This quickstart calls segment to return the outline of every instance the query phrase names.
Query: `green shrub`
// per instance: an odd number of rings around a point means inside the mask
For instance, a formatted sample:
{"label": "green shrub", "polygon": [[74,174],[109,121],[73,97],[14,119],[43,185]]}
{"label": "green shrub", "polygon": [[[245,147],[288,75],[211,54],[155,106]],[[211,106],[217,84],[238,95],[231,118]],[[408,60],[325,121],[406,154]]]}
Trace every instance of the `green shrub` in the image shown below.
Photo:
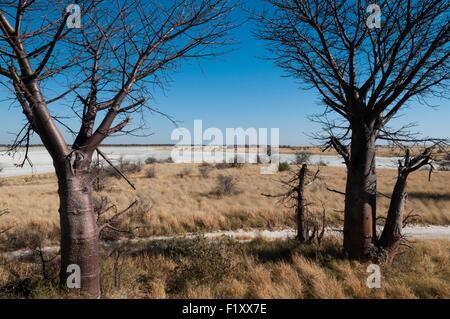
{"label": "green shrub", "polygon": [[244,167],[245,163],[244,164],[245,160],[241,158],[243,157],[237,157],[239,156],[235,155],[233,161],[234,162],[229,162],[217,163],[216,166],[217,169],[223,169],[236,168],[240,168]]}
{"label": "green shrub", "polygon": [[286,162],[281,162],[283,163],[279,163],[278,170],[280,172],[288,171],[290,169],[290,165]]}
{"label": "green shrub", "polygon": [[141,162],[135,162],[135,163],[128,160],[124,160],[122,157],[119,161],[119,164],[114,166],[116,169],[110,166],[108,166],[104,168],[103,169],[102,175],[104,174],[105,177],[115,177],[120,179],[121,177],[119,173],[115,170],[117,169],[121,172],[125,174],[134,174],[138,173],[142,171],[142,166],[143,166]]}
{"label": "green shrub", "polygon": [[297,153],[296,156],[295,163],[298,164],[309,164],[311,156],[311,154],[309,153]]}
{"label": "green shrub", "polygon": [[192,239],[175,241],[166,249],[177,264],[174,270],[174,274],[168,284],[169,291],[176,293],[184,290],[190,285],[195,285],[220,282],[221,280],[238,272],[240,268],[241,258],[238,254],[238,250],[235,242],[230,239],[210,240],[202,236],[198,236]]}
{"label": "green shrub", "polygon": [[154,157],[149,157],[145,160],[145,164],[152,164],[160,162]]}

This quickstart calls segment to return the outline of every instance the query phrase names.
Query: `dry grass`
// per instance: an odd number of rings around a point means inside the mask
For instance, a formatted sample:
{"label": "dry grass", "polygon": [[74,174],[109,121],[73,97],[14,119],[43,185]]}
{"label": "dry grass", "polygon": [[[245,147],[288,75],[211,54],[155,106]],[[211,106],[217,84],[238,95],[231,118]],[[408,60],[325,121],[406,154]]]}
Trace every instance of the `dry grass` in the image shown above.
{"label": "dry grass", "polygon": [[[120,209],[125,209],[135,198],[140,198],[140,206],[132,220],[135,225],[147,225],[142,230],[141,236],[164,235],[200,231],[229,230],[243,228],[273,229],[294,226],[294,215],[292,210],[277,203],[277,199],[265,197],[261,193],[276,194],[283,190],[279,180],[290,173],[285,172],[274,175],[261,175],[259,165],[246,165],[242,168],[212,169],[206,177],[199,172],[196,164],[151,164],[156,173],[154,178],[147,178],[145,168],[130,178],[139,190],[133,191],[124,181],[113,178],[109,178],[105,188],[95,195],[99,198],[106,195]],[[2,217],[1,224],[6,227],[15,226],[9,233],[14,239],[7,245],[9,250],[24,246],[30,239],[38,233],[45,243],[58,240],[58,203],[56,179],[52,174],[29,177],[6,178],[0,189],[0,207],[8,208],[12,213]],[[408,187],[410,197],[406,208],[420,215],[420,223],[445,225],[450,223],[450,195],[449,186],[450,172],[436,172],[429,183],[427,171],[420,171],[411,176]],[[342,218],[343,196],[329,191],[320,182],[307,189],[309,201],[314,204],[310,208],[322,212],[321,201],[326,205],[329,222],[339,225]],[[343,190],[345,185],[345,169],[335,167],[321,167],[321,176],[328,186],[335,189]],[[230,196],[210,196],[216,187],[218,175],[231,176],[240,192]],[[381,193],[389,194],[395,181],[396,170],[379,170],[378,186]],[[381,196],[379,200],[378,208],[380,213],[387,212],[388,200]],[[129,223],[129,219],[123,219],[123,224]],[[183,173],[183,179],[178,176]]]}
{"label": "dry grass", "polygon": [[[326,238],[321,248],[314,246],[302,246],[294,241],[279,241],[269,242],[262,240],[256,240],[249,243],[237,243],[228,239],[212,242],[199,237],[194,239],[159,242],[133,249],[134,253],[127,253],[122,249],[118,251],[103,251],[104,259],[102,273],[102,289],[104,298],[450,298],[450,292],[450,243],[446,241],[425,241],[416,243],[413,249],[407,249],[391,264],[381,264],[382,280],[380,289],[369,289],[366,285],[368,264],[343,260],[340,250],[341,242],[334,238]],[[14,264],[0,263],[0,297],[21,297],[42,298],[77,297],[58,291],[55,277],[43,281],[39,264],[14,262]],[[59,260],[55,259],[52,263],[47,265],[49,274],[55,275]]]}

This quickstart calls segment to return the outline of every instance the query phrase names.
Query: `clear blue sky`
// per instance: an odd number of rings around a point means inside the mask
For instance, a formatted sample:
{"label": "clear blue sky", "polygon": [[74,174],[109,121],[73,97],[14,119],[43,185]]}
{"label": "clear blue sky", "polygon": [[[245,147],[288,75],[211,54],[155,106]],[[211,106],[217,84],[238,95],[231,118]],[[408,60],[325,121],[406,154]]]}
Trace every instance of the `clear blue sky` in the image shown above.
{"label": "clear blue sky", "polygon": [[[235,31],[234,38],[238,43],[232,53],[211,60],[201,61],[200,65],[190,62],[183,65],[178,73],[172,76],[173,81],[164,92],[155,90],[153,106],[181,121],[180,126],[191,128],[195,119],[202,119],[204,127],[217,127],[223,129],[230,127],[280,128],[280,143],[292,145],[309,145],[315,143],[305,134],[320,130],[318,126],[308,120],[308,116],[321,110],[315,91],[301,91],[294,79],[283,77],[283,72],[274,66],[273,62],[262,58],[270,56],[262,42],[254,38],[251,31],[256,27],[250,22]],[[419,105],[414,105],[404,112],[404,116],[392,124],[393,127],[406,122],[419,122],[418,129],[425,135],[436,137],[449,137],[450,129],[448,122],[450,115],[450,101],[432,100],[433,104],[440,105],[437,110]],[[107,143],[171,143],[170,135],[174,127],[168,120],[159,115],[147,116],[147,123],[154,135],[145,138],[131,137],[118,137],[107,140]],[[10,143],[23,120],[23,115],[19,109],[8,109],[8,105],[0,103],[1,110],[0,125],[0,144]],[[4,91],[0,87],[0,95]],[[36,138],[35,143],[40,143]]]}

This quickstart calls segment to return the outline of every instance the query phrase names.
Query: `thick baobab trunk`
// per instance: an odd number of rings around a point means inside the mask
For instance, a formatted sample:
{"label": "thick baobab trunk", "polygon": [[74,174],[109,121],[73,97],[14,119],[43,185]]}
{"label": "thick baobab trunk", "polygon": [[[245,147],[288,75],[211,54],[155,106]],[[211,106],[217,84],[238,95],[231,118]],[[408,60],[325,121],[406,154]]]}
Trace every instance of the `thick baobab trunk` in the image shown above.
{"label": "thick baobab trunk", "polygon": [[298,176],[297,199],[296,215],[297,229],[297,239],[301,242],[305,242],[306,238],[305,236],[304,223],[304,214],[306,206],[304,195],[304,191],[305,177],[308,165],[304,164],[301,169]]}
{"label": "thick baobab trunk", "polygon": [[375,135],[372,129],[364,125],[352,128],[351,153],[347,167],[347,179],[345,201],[344,240],[344,250],[349,258],[359,259],[363,259],[369,255],[371,247],[376,239],[376,227],[375,223],[376,215],[376,184],[375,153]]}
{"label": "thick baobab trunk", "polygon": [[58,179],[60,204],[61,250],[61,262],[60,279],[63,286],[67,286],[68,276],[72,276],[68,269],[69,265],[75,265],[79,267],[80,273],[81,293],[87,297],[94,298],[100,297],[100,269],[99,246],[99,236],[96,217],[94,211],[93,205],[92,182],[89,172],[91,161],[91,154],[87,155],[74,150],[65,162],[55,164]]}
{"label": "thick baobab trunk", "polygon": [[396,251],[402,237],[401,231],[403,227],[403,213],[406,199],[407,195],[405,191],[407,183],[407,174],[400,170],[393,192],[388,212],[386,221],[379,243],[380,246],[392,254]]}

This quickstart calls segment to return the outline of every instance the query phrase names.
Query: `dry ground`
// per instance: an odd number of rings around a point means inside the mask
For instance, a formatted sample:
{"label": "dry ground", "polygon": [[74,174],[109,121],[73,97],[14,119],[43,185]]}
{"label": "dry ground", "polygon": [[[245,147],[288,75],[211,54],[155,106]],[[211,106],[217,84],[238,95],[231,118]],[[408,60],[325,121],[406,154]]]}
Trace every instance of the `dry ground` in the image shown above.
{"label": "dry ground", "polygon": [[[105,189],[95,194],[96,198],[107,197],[120,209],[125,209],[134,199],[139,199],[139,203],[122,223],[143,227],[138,230],[142,236],[175,234],[200,231],[229,230],[244,228],[274,229],[294,226],[294,210],[279,203],[278,199],[266,197],[260,194],[278,194],[284,190],[279,180],[289,176],[289,171],[272,175],[261,175],[259,165],[246,165],[242,168],[212,169],[207,177],[202,177],[196,164],[166,164],[145,165],[140,173],[131,175],[131,179],[138,191],[133,191],[124,181],[113,177],[107,179]],[[56,243],[58,239],[58,203],[56,179],[52,174],[30,177],[17,177],[3,179],[0,189],[0,208],[8,208],[11,213],[0,218],[0,230],[13,226],[9,233],[8,250],[24,247],[38,235],[48,242]],[[449,188],[450,172],[435,172],[429,183],[427,171],[420,171],[411,176],[408,187],[409,197],[407,208],[420,216],[419,223],[445,225],[450,224],[450,192]],[[319,167],[322,180],[308,187],[307,195],[313,211],[322,212],[322,202],[326,207],[328,223],[336,225],[342,222],[343,196],[327,190],[326,186],[339,190],[344,190],[345,180],[345,169],[334,167]],[[217,196],[213,193],[218,175],[232,176],[237,183],[237,193],[227,196]],[[396,175],[396,170],[379,170],[378,189],[385,194],[390,194]],[[388,199],[380,195],[378,209],[382,213],[387,211]],[[154,169],[155,177],[147,178],[148,168]]]}

